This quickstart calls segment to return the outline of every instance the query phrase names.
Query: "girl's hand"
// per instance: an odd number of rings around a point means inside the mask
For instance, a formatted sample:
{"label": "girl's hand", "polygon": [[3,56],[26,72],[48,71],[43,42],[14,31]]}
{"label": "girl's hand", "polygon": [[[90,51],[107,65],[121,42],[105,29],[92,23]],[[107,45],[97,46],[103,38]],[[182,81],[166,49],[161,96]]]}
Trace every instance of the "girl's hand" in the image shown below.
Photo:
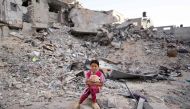
{"label": "girl's hand", "polygon": [[102,87],[103,85],[103,83],[101,82],[97,82],[87,81],[86,84],[91,86],[94,85]]}

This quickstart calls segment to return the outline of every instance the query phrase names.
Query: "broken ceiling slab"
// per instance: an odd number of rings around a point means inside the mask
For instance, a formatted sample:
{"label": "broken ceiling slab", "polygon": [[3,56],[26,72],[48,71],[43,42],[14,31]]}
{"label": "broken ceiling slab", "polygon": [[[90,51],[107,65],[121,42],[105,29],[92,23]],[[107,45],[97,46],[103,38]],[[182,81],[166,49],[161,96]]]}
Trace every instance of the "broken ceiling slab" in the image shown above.
{"label": "broken ceiling slab", "polygon": [[123,22],[125,18],[123,16],[112,10],[110,11],[96,11],[87,9],[79,8],[73,8],[70,13],[69,16],[69,17],[73,23],[74,24],[73,31],[78,32],[96,33],[98,29],[102,27],[105,24],[111,24],[121,22]]}
{"label": "broken ceiling slab", "polygon": [[22,28],[22,22],[23,24],[22,17],[23,13],[22,6],[22,0],[1,0],[0,3],[0,11],[1,9],[0,17],[0,21],[9,24],[9,27],[14,28]]}
{"label": "broken ceiling slab", "polygon": [[98,32],[87,31],[75,29],[72,29],[70,30],[72,35],[76,36],[85,35],[95,35],[93,36],[97,35]]}
{"label": "broken ceiling slab", "polygon": [[77,2],[77,0],[48,0],[48,3],[52,3],[61,4],[73,4]]}
{"label": "broken ceiling slab", "polygon": [[36,28],[48,28],[48,24],[38,23],[33,23],[33,26],[31,27]]}

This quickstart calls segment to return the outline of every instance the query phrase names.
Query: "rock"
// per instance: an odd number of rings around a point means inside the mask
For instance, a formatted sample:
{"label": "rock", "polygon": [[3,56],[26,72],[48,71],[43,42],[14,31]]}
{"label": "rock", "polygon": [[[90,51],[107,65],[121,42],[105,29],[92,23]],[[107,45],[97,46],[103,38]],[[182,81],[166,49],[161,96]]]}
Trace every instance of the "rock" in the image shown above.
{"label": "rock", "polygon": [[[9,36],[9,31],[10,31],[8,26],[4,26],[6,25],[2,26],[2,28],[0,25],[0,36],[1,34],[4,38],[5,37]],[[2,31],[1,32],[1,30],[2,30]]]}
{"label": "rock", "polygon": [[19,101],[19,105],[22,107],[27,106],[31,106],[32,104],[30,101],[22,99],[22,100]]}
{"label": "rock", "polygon": [[76,77],[72,76],[67,76],[64,80],[67,85],[69,83]]}
{"label": "rock", "polygon": [[114,48],[118,49],[121,48],[121,42],[113,42],[112,40],[111,44]]}
{"label": "rock", "polygon": [[187,64],[186,66],[189,71],[190,69],[190,64]]}
{"label": "rock", "polygon": [[62,88],[62,84],[60,80],[55,80],[51,81],[48,87],[49,89],[54,90],[52,91],[58,90]]}
{"label": "rock", "polygon": [[124,17],[120,14],[115,12],[115,11],[111,10],[113,11],[95,11],[87,9],[79,8],[73,8],[70,13],[69,16],[69,17],[72,21],[74,24],[73,30],[75,31],[82,32],[87,32],[92,33],[90,32],[94,33],[93,32],[97,33],[97,30],[102,27],[102,25],[106,24],[110,24],[118,22],[122,22],[124,21]]}
{"label": "rock", "polygon": [[170,109],[163,103],[150,103],[150,104],[153,108],[154,109]]}
{"label": "rock", "polygon": [[144,106],[145,99],[141,98],[140,98],[138,102],[138,104],[137,109],[143,109],[143,104]]}
{"label": "rock", "polygon": [[2,93],[0,93],[0,100],[4,99],[3,98]]}
{"label": "rock", "polygon": [[6,63],[5,62],[1,62],[0,60],[0,69],[6,67]]}
{"label": "rock", "polygon": [[38,56],[40,56],[40,52],[36,51],[32,51],[31,55],[34,56],[40,57]]}
{"label": "rock", "polygon": [[47,50],[52,51],[52,52],[56,50],[56,46],[52,44],[46,44],[42,46],[44,47],[43,48]]}
{"label": "rock", "polygon": [[41,98],[47,99],[45,100],[48,100],[49,103],[53,97],[53,95],[51,91],[39,91],[38,96],[39,100]]}
{"label": "rock", "polygon": [[116,102],[114,98],[108,98],[108,108],[116,108]]}
{"label": "rock", "polygon": [[15,86],[18,90],[19,89],[23,87],[24,86],[20,83],[16,83]]}
{"label": "rock", "polygon": [[126,21],[122,23],[115,28],[120,29],[121,29],[129,27],[131,24],[132,26],[132,22],[126,20]]}
{"label": "rock", "polygon": [[108,36],[107,37],[111,40],[112,40],[114,35],[112,34],[114,33],[108,33]]}
{"label": "rock", "polygon": [[52,27],[56,29],[60,29],[61,28],[61,24],[59,23],[54,23],[53,22]]}
{"label": "rock", "polygon": [[32,32],[32,24],[30,23],[23,22],[23,26],[22,31],[23,33],[27,34]]}
{"label": "rock", "polygon": [[24,36],[16,32],[13,32],[9,33],[10,35],[18,38],[23,40],[24,38]]}
{"label": "rock", "polygon": [[177,50],[179,54],[180,53],[189,53],[189,51],[188,50],[184,48],[181,48]]}

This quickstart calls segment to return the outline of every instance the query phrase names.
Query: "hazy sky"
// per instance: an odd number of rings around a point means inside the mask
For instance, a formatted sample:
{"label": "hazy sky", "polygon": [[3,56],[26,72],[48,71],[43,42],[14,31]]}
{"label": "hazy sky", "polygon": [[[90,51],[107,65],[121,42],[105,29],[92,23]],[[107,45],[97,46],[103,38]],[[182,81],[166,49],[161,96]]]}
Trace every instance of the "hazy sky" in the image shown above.
{"label": "hazy sky", "polygon": [[147,16],[151,18],[155,26],[171,25],[175,25],[178,26],[181,24],[183,24],[185,26],[190,26],[190,0],[79,0],[85,8],[96,10],[109,10],[113,9],[125,15],[125,17],[130,18],[140,17],[142,16],[142,12],[145,11],[147,12]]}

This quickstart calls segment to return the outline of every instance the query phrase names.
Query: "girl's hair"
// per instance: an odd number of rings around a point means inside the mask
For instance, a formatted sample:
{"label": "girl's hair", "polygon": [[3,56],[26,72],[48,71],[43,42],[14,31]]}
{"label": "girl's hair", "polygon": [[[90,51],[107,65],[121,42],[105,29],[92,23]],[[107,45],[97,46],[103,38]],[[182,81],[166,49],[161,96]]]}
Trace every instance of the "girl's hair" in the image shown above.
{"label": "girl's hair", "polygon": [[92,60],[90,63],[90,65],[93,64],[93,63],[98,65],[99,67],[99,61],[97,60]]}

